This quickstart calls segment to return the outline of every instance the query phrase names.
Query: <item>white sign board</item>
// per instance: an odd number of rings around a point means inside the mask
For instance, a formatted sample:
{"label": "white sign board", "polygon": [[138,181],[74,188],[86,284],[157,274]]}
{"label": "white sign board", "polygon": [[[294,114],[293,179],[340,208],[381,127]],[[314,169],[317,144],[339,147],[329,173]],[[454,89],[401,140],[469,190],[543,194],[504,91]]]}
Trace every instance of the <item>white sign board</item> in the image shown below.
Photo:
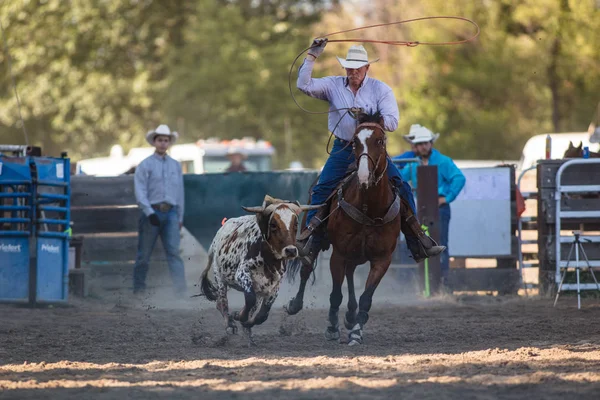
{"label": "white sign board", "polygon": [[466,178],[465,186],[458,196],[451,204],[451,215],[449,233],[449,250],[450,256],[459,257],[487,257],[506,256],[511,254],[511,241],[513,234],[511,230],[511,217],[510,168],[467,168],[461,170]]}

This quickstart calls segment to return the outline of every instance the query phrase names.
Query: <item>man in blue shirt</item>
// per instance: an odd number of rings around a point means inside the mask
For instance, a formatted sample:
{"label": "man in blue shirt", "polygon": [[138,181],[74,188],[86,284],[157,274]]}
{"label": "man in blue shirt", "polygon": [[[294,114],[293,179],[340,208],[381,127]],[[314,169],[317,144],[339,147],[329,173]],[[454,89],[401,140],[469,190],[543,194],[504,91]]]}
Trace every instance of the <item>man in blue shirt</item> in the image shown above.
{"label": "man in blue shirt", "polygon": [[[410,132],[405,138],[410,141],[414,148],[415,154],[421,161],[421,165],[436,165],[438,168],[438,191],[440,223],[440,245],[447,247],[440,256],[441,267],[441,271],[443,283],[447,285],[447,281],[449,270],[449,261],[448,242],[449,224],[451,216],[450,203],[455,200],[465,184],[466,180],[464,175],[455,164],[452,159],[433,148],[433,143],[440,134],[433,134],[429,129],[417,124],[411,126]],[[414,163],[409,163],[400,172],[403,179],[409,182],[415,190],[417,187],[417,165]]]}
{"label": "man in blue shirt", "polygon": [[160,237],[167,256],[170,273],[178,296],[185,296],[186,286],[184,264],[179,254],[180,240],[180,231],[183,225],[184,203],[184,192],[182,170],[181,165],[166,153],[168,148],[174,143],[178,136],[176,132],[172,132],[167,125],[161,125],[154,130],[147,133],[146,141],[155,148],[155,152],[141,162],[135,171],[134,183],[135,195],[140,211],[140,215],[138,231],[138,249],[134,271],[134,293],[143,293],[146,287],[145,283],[148,270],[149,260],[158,237]]}

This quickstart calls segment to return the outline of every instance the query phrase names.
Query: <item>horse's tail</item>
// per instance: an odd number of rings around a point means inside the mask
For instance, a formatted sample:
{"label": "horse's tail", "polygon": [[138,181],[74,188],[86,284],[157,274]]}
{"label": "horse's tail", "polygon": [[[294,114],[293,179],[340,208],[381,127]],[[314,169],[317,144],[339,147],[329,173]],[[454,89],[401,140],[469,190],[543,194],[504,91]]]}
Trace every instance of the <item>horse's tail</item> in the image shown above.
{"label": "horse's tail", "polygon": [[209,301],[217,301],[217,290],[213,284],[208,277],[209,272],[212,266],[214,256],[211,248],[209,252],[207,265],[201,276],[201,291]]}

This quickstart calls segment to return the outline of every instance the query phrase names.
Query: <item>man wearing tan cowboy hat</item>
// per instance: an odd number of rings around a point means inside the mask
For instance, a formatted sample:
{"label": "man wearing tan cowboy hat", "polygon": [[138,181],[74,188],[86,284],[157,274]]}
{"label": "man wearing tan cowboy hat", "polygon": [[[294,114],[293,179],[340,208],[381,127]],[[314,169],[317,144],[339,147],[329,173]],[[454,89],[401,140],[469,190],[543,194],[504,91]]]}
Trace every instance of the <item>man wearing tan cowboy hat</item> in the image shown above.
{"label": "man wearing tan cowboy hat", "polygon": [[[370,65],[378,60],[369,60],[366,49],[361,45],[350,47],[345,59],[337,57],[339,63],[345,70],[345,76],[330,76],[322,78],[311,78],[315,61],[324,50],[327,39],[315,39],[298,73],[297,86],[299,90],[311,97],[327,101],[331,110],[344,109],[330,112],[328,121],[329,129],[336,137],[331,153],[323,168],[318,182],[313,189],[311,203],[320,204],[324,202],[344,176],[349,166],[354,160],[353,147],[346,144],[352,139],[358,123],[347,111],[348,108],[359,108],[371,113],[379,112],[383,118],[383,128],[387,131],[393,131],[398,128],[399,114],[398,106],[392,90],[389,86],[380,81],[367,76]],[[393,182],[406,206],[402,208],[403,227],[413,258],[417,261],[440,254],[445,249],[424,233],[417,219],[413,195],[409,185],[403,181],[397,168],[388,157],[387,177]],[[306,264],[313,264],[318,253],[324,233],[323,229],[318,229],[327,211],[324,207],[320,209],[307,212],[307,227],[300,235],[298,243],[302,261]]]}
{"label": "man wearing tan cowboy hat", "polygon": [[227,156],[231,163],[229,167],[227,168],[225,172],[244,172],[248,169],[244,166],[243,161],[247,156],[240,150],[237,148],[233,147],[228,149]]}
{"label": "man wearing tan cowboy hat", "polygon": [[155,130],[147,132],[146,141],[155,148],[155,153],[143,160],[136,169],[134,181],[135,194],[140,210],[140,214],[138,230],[138,249],[134,271],[134,293],[144,292],[149,260],[158,236],[160,237],[167,256],[170,273],[177,295],[181,296],[185,295],[186,287],[184,265],[179,254],[180,238],[180,230],[183,224],[184,198],[183,179],[181,165],[166,153],[169,147],[177,140],[178,134],[170,130],[168,126],[163,124],[158,126]]}
{"label": "man wearing tan cowboy hat", "polygon": [[[422,165],[436,165],[438,168],[438,196],[440,223],[440,244],[447,248],[440,256],[442,280],[443,285],[448,285],[449,263],[448,241],[449,231],[449,224],[451,216],[450,203],[454,201],[464,186],[466,181],[465,176],[455,164],[451,158],[442,154],[437,150],[433,148],[433,143],[439,138],[439,134],[435,134],[427,128],[417,124],[411,126],[408,136],[404,136],[405,140],[409,141],[414,147],[416,156],[420,158]],[[417,165],[410,163],[401,170],[402,179],[411,182],[413,188],[417,189]]]}

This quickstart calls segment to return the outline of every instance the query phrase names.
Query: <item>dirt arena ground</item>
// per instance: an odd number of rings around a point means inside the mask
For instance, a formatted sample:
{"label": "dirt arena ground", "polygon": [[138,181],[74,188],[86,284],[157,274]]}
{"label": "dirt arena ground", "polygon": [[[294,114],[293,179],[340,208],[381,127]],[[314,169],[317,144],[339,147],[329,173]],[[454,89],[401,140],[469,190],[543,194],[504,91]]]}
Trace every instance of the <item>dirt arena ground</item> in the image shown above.
{"label": "dirt arena ground", "polygon": [[323,335],[327,310],[313,305],[294,317],[285,316],[279,304],[267,322],[254,330],[257,347],[250,347],[242,334],[226,339],[223,323],[213,305],[202,299],[168,301],[156,296],[134,301],[125,294],[115,294],[112,298],[71,300],[69,307],[34,309],[4,305],[0,306],[0,399],[227,399],[234,398],[267,399],[279,398],[294,399],[524,399],[599,399],[600,388],[600,302],[588,298],[579,312],[573,298],[562,299],[555,310],[550,299],[480,297],[453,297],[392,303],[376,300],[367,326],[364,346],[350,348],[342,343],[325,341]]}

